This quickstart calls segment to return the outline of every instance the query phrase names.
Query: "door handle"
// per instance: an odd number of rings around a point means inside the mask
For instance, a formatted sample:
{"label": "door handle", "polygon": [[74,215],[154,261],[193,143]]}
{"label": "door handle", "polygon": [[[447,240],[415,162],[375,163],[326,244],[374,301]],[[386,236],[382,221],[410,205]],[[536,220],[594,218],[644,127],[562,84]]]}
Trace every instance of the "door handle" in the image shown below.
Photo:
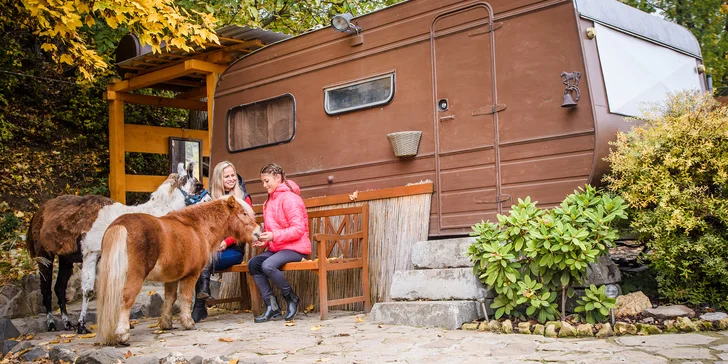
{"label": "door handle", "polygon": [[450,120],[454,120],[455,118],[455,116],[453,115],[448,115],[446,116],[440,117],[439,120],[441,121]]}

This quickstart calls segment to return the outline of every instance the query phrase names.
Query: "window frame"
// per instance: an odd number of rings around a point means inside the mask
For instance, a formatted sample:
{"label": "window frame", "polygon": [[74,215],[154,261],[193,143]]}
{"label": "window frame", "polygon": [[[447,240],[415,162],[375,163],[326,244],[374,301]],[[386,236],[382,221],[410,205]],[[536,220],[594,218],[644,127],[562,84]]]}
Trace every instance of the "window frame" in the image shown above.
{"label": "window frame", "polygon": [[[385,73],[373,76],[369,76],[363,79],[359,79],[334,86],[328,87],[324,87],[324,110],[327,115],[335,115],[358,110],[366,109],[391,103],[395,95],[396,77],[396,71],[391,71]],[[382,79],[389,78],[390,82],[391,92],[387,99],[367,104],[342,109],[334,111],[330,111],[328,107],[329,91],[334,91],[339,89],[358,85]]]}
{"label": "window frame", "polygon": [[[261,148],[268,147],[291,142],[295,137],[297,130],[296,100],[294,94],[289,93],[279,95],[264,99],[258,100],[254,102],[242,104],[229,108],[226,113],[225,121],[226,150],[227,148],[228,153],[237,153]],[[290,97],[293,103],[293,113],[292,117],[293,127],[292,135],[289,139],[255,146],[236,150],[232,150],[230,143],[230,117],[233,111],[236,109],[261,103],[285,97]]]}

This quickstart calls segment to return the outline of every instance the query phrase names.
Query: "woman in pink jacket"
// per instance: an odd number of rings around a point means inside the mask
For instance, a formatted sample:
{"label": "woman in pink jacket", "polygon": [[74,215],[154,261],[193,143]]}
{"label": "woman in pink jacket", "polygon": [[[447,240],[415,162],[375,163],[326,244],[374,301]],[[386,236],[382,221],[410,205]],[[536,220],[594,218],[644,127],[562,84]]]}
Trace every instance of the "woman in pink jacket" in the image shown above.
{"label": "woman in pink jacket", "polygon": [[249,270],[267,307],[264,314],[253,319],[258,324],[281,316],[281,312],[268,279],[279,288],[287,303],[287,312],[285,317],[287,321],[294,317],[298,308],[299,299],[279,269],[286,263],[300,261],[311,252],[311,243],[309,237],[308,217],[304,203],[300,196],[300,188],[293,181],[285,179],[285,174],[282,168],[276,164],[268,164],[260,170],[263,187],[268,191],[268,198],[264,204],[263,210],[264,224],[264,232],[260,237],[260,241],[253,246],[266,246],[266,251],[248,261]]}

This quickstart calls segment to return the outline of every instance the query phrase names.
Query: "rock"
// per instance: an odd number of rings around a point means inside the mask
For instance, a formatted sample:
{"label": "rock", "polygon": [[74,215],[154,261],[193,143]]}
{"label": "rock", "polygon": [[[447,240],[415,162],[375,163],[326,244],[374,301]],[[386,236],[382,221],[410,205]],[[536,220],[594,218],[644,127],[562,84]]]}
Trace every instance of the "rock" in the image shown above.
{"label": "rock", "polygon": [[561,328],[562,326],[562,325],[561,321],[550,321],[546,322],[546,326],[550,325],[548,324],[553,324],[557,330]]}
{"label": "rock", "polygon": [[4,319],[0,319],[0,340],[4,340],[20,336],[20,332],[15,326],[10,319],[6,318],[2,318]]}
{"label": "rock", "polygon": [[655,318],[653,317],[647,317],[640,320],[641,323],[650,324],[654,324],[655,320]]}
{"label": "rock", "polygon": [[11,340],[7,339],[9,340],[3,340],[1,344],[0,343],[0,348],[2,352],[2,355],[0,355],[0,358],[4,357],[15,345],[19,342],[15,340]]}
{"label": "rock", "polygon": [[544,325],[540,324],[537,324],[534,326],[533,335],[539,335],[543,336],[545,331],[545,329]]}
{"label": "rock", "polygon": [[598,331],[595,338],[602,339],[613,336],[614,334],[611,325],[608,323],[604,323],[606,324],[602,324]]}
{"label": "rock", "polygon": [[465,323],[462,325],[462,329],[465,330],[477,330],[479,326],[479,323]]}
{"label": "rock", "polygon": [[615,334],[620,335],[636,335],[637,333],[637,328],[635,325],[626,323],[624,322],[616,322],[614,328],[614,330]]}
{"label": "rock", "polygon": [[588,287],[592,284],[598,287],[602,285],[612,284],[620,282],[621,278],[621,273],[618,266],[615,264],[609,256],[604,255],[599,257],[596,262],[588,264],[586,274],[582,279],[582,281],[579,286],[582,287]]}
{"label": "rock", "polygon": [[[653,307],[648,297],[640,291],[634,292],[627,295],[619,296],[616,298],[615,311],[615,316],[618,318],[637,315],[646,309]],[[615,332],[616,330],[616,324],[615,326]]]}
{"label": "rock", "polygon": [[161,312],[164,301],[159,293],[155,293],[151,295],[147,309],[147,317],[161,317]]}
{"label": "rock", "polygon": [[31,362],[36,360],[37,359],[48,357],[48,352],[49,351],[44,348],[40,347],[36,347],[21,355],[20,358],[21,360]]}
{"label": "rock", "polygon": [[125,358],[121,351],[111,347],[106,347],[99,349],[93,349],[85,351],[80,354],[76,360],[75,364],[100,364],[121,363],[125,362]]}
{"label": "rock", "polygon": [[672,333],[672,332],[676,332],[678,331],[676,327],[675,326],[675,320],[667,320],[663,322],[663,323],[665,330],[665,332]]}
{"label": "rock", "polygon": [[528,322],[519,322],[517,328],[518,326],[518,332],[521,334],[531,335],[530,325],[530,323]]}
{"label": "rock", "polygon": [[728,318],[724,318],[717,322],[717,326],[718,330],[727,330],[728,328]]}
{"label": "rock", "polygon": [[231,360],[224,356],[217,356],[215,357],[207,358],[202,361],[202,364],[227,364]]}
{"label": "rock", "polygon": [[720,320],[728,318],[728,314],[727,314],[723,312],[714,312],[710,313],[705,313],[699,316],[701,320],[716,322],[714,321],[720,321]]}
{"label": "rock", "polygon": [[704,320],[700,320],[697,325],[701,331],[710,331],[714,330],[713,322]]}
{"label": "rock", "polygon": [[488,322],[484,321],[482,323],[481,321],[479,325],[478,326],[478,331],[489,331],[488,326]]}
{"label": "rock", "polygon": [[495,332],[500,332],[501,326],[499,322],[495,320],[491,320],[488,324],[488,331]]}
{"label": "rock", "polygon": [[675,328],[679,330],[679,331],[688,332],[695,332],[699,331],[699,329],[697,325],[688,318],[686,317],[678,317],[675,324]]}
{"label": "rock", "polygon": [[545,327],[545,331],[544,336],[546,337],[553,338],[557,337],[556,327],[557,326],[552,323],[551,324],[547,324]]}
{"label": "rock", "polygon": [[26,349],[28,349],[32,347],[31,343],[27,341],[21,341],[10,349],[8,353],[17,353]]}
{"label": "rock", "polygon": [[507,319],[503,321],[501,325],[501,332],[505,334],[512,334],[513,332],[513,325],[511,321]]}
{"label": "rock", "polygon": [[[159,358],[155,356],[132,356],[128,358],[127,358],[125,362],[127,364],[159,364]],[[201,364],[201,361],[197,364]]]}
{"label": "rock", "polygon": [[572,325],[565,321],[561,321],[561,328],[558,333],[558,337],[561,338],[572,337],[576,337],[576,330]]}
{"label": "rock", "polygon": [[177,352],[173,352],[164,357],[159,360],[159,364],[188,364],[189,362],[184,356],[182,353]]}
{"label": "rock", "polygon": [[576,330],[577,336],[582,337],[592,337],[594,336],[593,327],[591,324],[582,324],[577,326]]}
{"label": "rock", "polygon": [[660,306],[656,308],[646,308],[643,312],[646,316],[653,317],[660,320],[674,319],[678,317],[687,317],[691,318],[695,317],[695,312],[689,308],[683,305],[668,305],[664,306]]}
{"label": "rock", "polygon": [[57,345],[52,347],[49,354],[50,359],[55,363],[62,361],[69,363],[74,363],[76,356],[75,352],[71,348],[71,346],[65,345]]}
{"label": "rock", "polygon": [[638,323],[636,326],[638,330],[638,335],[651,335],[660,334],[663,332],[659,328],[654,325]]}
{"label": "rock", "polygon": [[[201,356],[197,355],[198,356],[195,356],[189,360],[188,364],[201,364],[203,363],[203,359]],[[215,297],[214,295],[213,297]]]}
{"label": "rock", "polygon": [[135,303],[132,307],[130,311],[130,319],[140,319],[144,317],[144,307],[143,305],[139,303]]}

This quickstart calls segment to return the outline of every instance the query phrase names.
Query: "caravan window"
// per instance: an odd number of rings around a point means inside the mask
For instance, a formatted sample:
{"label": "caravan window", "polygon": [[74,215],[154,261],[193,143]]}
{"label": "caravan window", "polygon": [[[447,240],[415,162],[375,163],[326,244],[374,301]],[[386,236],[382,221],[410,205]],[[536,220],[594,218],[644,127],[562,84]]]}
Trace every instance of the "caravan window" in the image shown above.
{"label": "caravan window", "polygon": [[235,107],[229,110],[227,117],[228,151],[234,152],[271,145],[288,142],[293,139],[295,132],[295,101],[293,95],[288,94]]}
{"label": "caravan window", "polygon": [[336,114],[386,104],[391,101],[394,93],[394,73],[389,74],[356,81],[355,82],[325,89],[325,110],[327,114]]}

